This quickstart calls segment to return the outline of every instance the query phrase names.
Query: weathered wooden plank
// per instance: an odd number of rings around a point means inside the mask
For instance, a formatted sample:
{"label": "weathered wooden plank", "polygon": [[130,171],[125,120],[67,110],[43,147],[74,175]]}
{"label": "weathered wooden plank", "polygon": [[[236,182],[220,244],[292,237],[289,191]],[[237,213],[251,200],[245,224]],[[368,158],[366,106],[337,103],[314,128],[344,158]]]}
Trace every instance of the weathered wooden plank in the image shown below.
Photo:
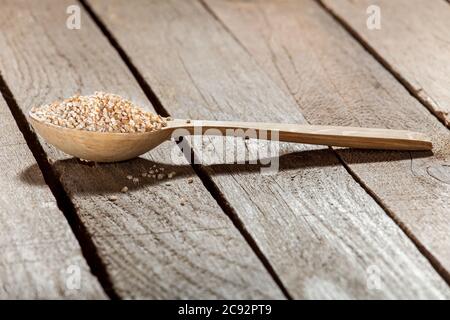
{"label": "weathered wooden plank", "polygon": [[[130,162],[92,166],[84,164],[62,154],[40,140],[76,210],[103,261],[115,295],[126,298],[283,298],[281,291],[252,250],[185,161],[177,166],[171,159],[171,154],[185,160],[174,143],[166,143],[150,154]],[[33,106],[78,93],[87,94],[100,90],[121,94],[150,109],[150,103],[119,56],[84,11],[81,12],[81,29],[69,30],[66,26],[66,9],[73,1],[48,0],[44,1],[3,1],[0,16],[2,32],[0,36],[0,70],[24,114]],[[142,178],[141,174],[150,170],[155,165],[177,173],[176,177],[170,181]],[[126,178],[128,174],[141,179],[136,185]],[[126,184],[131,190],[127,193],[119,193]],[[107,200],[112,195],[118,196],[116,201]],[[193,183],[187,183],[187,177],[193,177]]]}
{"label": "weathered wooden plank", "polygon": [[449,282],[450,258],[450,222],[448,218],[450,210],[450,148],[450,135],[447,129],[415,99],[355,41],[327,14],[317,5],[309,1],[284,1],[274,5],[268,2],[248,3],[238,2],[208,1],[213,10],[266,71],[275,79],[279,86],[290,92],[296,99],[306,118],[311,124],[348,125],[418,130],[429,134],[434,144],[433,153],[369,152],[360,151],[338,150],[340,156],[362,183],[429,256]]}
{"label": "weathered wooden plank", "polygon": [[0,252],[0,299],[101,299],[106,297],[97,279],[92,275],[69,225],[62,212],[58,209],[56,201],[45,182],[34,158],[16,124],[3,98],[0,95],[0,172]]}
{"label": "weathered wooden plank", "polygon": [[[444,1],[410,0],[376,0],[351,1],[345,0],[323,0],[324,5],[349,26],[355,33],[412,92],[417,98],[448,126],[450,126],[450,71],[450,40],[449,36],[450,22],[450,11],[449,4]],[[368,9],[370,5],[378,6],[380,13],[380,29],[368,29],[367,24],[367,19],[374,19],[373,7]]]}
{"label": "weathered wooden plank", "polygon": [[[202,152],[204,163],[211,163],[203,168],[223,194],[224,200],[239,217],[267,258],[291,295],[296,298],[339,298],[448,297],[448,287],[409,240],[367,193],[354,181],[328,148],[281,144],[280,172],[273,175],[261,175],[259,166],[222,164],[223,154],[217,151],[224,147],[221,138],[204,138],[203,143],[209,146],[201,150],[197,144],[196,153]],[[217,21],[196,1],[134,1],[132,6],[121,0],[108,1],[97,0],[89,2],[95,12],[129,56],[162,103],[173,116],[184,118],[256,121],[305,122],[294,100],[287,95],[265,74]],[[255,142],[250,140],[245,143],[251,154],[257,154]],[[374,289],[371,282],[374,274],[380,285],[381,290]],[[225,148],[227,155],[233,152],[228,139]]]}

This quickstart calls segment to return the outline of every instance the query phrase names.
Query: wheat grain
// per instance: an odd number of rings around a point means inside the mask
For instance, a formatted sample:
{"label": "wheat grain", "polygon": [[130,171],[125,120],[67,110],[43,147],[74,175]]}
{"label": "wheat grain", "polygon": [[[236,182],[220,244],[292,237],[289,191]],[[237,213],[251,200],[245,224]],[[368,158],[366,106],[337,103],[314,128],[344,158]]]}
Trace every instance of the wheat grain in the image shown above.
{"label": "wheat grain", "polygon": [[102,132],[127,133],[140,132],[150,132],[159,130],[167,125],[167,119],[160,116],[143,110],[138,106],[118,95],[101,92],[96,92],[92,95],[82,96],[77,95],[67,99],[38,107],[32,108],[31,114],[39,120],[59,126],[74,129]]}

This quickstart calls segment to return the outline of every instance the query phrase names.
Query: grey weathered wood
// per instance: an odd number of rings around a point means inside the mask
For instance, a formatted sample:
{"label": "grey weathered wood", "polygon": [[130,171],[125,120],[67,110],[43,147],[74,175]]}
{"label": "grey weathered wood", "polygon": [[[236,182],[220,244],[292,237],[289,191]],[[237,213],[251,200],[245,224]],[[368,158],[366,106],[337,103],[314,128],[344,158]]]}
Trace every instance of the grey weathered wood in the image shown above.
{"label": "grey weathered wood", "polygon": [[72,232],[70,227],[62,212],[58,209],[56,201],[44,180],[34,158],[16,124],[2,96],[0,96],[0,241],[0,299],[101,299],[106,297],[96,277],[92,275],[85,261],[78,243]]}
{"label": "grey weathered wood", "polygon": [[[115,293],[123,298],[283,298],[282,293],[255,254],[194,173],[173,142],[166,143],[150,154],[130,162],[91,166],[77,161],[57,151],[40,140],[76,210],[103,261]],[[24,114],[33,106],[69,96],[75,93],[89,94],[96,90],[119,93],[151,109],[150,104],[122,60],[86,13],[82,10],[80,31],[66,29],[66,9],[73,1],[48,0],[44,1],[3,1],[0,13],[1,32],[0,37],[0,70]],[[149,171],[154,164],[177,173],[174,179],[157,181],[140,177],[144,171]],[[172,164],[171,153],[185,160],[179,165]],[[135,185],[127,179],[127,174],[140,178],[140,182]],[[127,193],[119,192],[126,184],[131,190]],[[110,195],[117,195],[117,201],[108,201]],[[193,176],[193,183],[186,182],[189,176]]]}
{"label": "grey weathered wood", "polygon": [[[450,67],[450,39],[449,35],[450,23],[450,11],[449,4],[445,1],[410,0],[376,0],[351,1],[347,0],[322,0],[325,6],[341,19],[379,56],[392,72],[398,76],[421,102],[425,105],[448,126],[450,126]],[[369,15],[366,11],[370,5],[377,5],[381,11],[381,29],[369,30],[366,23]]]}
{"label": "grey weathered wood", "polygon": [[450,258],[450,222],[448,218],[450,210],[450,135],[447,129],[414,98],[355,41],[318,5],[309,1],[284,1],[275,5],[268,2],[248,3],[240,2],[208,1],[214,11],[264,69],[283,88],[294,96],[307,120],[312,124],[337,125],[349,125],[418,130],[430,135],[434,144],[433,153],[368,152],[351,150],[338,150],[340,156],[362,183],[429,256],[449,282]]}
{"label": "grey weathered wood", "polygon": [[[223,147],[221,138],[204,138],[203,159],[207,164],[204,169],[223,194],[224,200],[232,207],[269,261],[291,295],[296,298],[401,298],[448,297],[449,292],[446,284],[398,227],[375,202],[352,178],[328,148],[281,144],[280,170],[277,174],[261,175],[259,166],[243,165],[221,165],[223,154],[215,151]],[[209,119],[255,121],[305,122],[294,100],[287,95],[262,71],[224,28],[196,1],[134,1],[132,6],[125,1],[108,1],[97,0],[88,2],[125,51],[166,108],[174,117]],[[373,273],[380,278],[382,290],[372,289]],[[309,97],[319,99],[320,88],[310,87]],[[245,145],[252,153],[256,153],[256,143],[250,139]],[[409,155],[402,154],[400,158],[409,160]],[[232,151],[227,142],[227,155]],[[196,152],[201,151],[196,144]]]}

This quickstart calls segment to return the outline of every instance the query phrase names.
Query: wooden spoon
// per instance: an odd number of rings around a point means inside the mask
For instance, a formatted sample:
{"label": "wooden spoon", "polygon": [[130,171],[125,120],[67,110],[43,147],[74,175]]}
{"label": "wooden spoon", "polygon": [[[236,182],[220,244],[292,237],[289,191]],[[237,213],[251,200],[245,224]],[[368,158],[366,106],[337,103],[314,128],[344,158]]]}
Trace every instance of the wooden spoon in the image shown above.
{"label": "wooden spoon", "polygon": [[30,114],[30,120],[36,132],[48,142],[66,153],[82,159],[100,162],[111,162],[127,160],[138,156],[154,148],[163,142],[171,138],[175,130],[180,129],[180,135],[192,134],[224,135],[231,129],[233,136],[242,136],[242,130],[254,130],[260,139],[260,133],[267,133],[267,139],[271,139],[271,132],[278,131],[280,141],[368,149],[405,150],[431,150],[433,143],[422,133],[401,130],[350,127],[301,125],[295,124],[244,122],[210,121],[192,121],[177,119],[168,121],[167,126],[158,131],[141,133],[119,133],[97,132],[62,127],[40,121]]}

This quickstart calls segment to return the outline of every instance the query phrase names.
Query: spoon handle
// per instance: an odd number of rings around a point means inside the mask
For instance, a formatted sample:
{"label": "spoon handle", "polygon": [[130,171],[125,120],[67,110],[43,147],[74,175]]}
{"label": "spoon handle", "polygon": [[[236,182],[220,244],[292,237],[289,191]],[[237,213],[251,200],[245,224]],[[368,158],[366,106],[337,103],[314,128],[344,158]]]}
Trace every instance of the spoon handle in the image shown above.
{"label": "spoon handle", "polygon": [[190,134],[199,135],[209,135],[248,136],[255,138],[268,140],[272,139],[287,142],[302,143],[355,148],[372,149],[401,150],[432,150],[432,144],[429,138],[422,133],[403,130],[397,130],[374,128],[308,125],[276,123],[242,122],[197,120],[190,121],[175,119],[168,123],[169,128],[174,130],[179,129],[186,129]]}

